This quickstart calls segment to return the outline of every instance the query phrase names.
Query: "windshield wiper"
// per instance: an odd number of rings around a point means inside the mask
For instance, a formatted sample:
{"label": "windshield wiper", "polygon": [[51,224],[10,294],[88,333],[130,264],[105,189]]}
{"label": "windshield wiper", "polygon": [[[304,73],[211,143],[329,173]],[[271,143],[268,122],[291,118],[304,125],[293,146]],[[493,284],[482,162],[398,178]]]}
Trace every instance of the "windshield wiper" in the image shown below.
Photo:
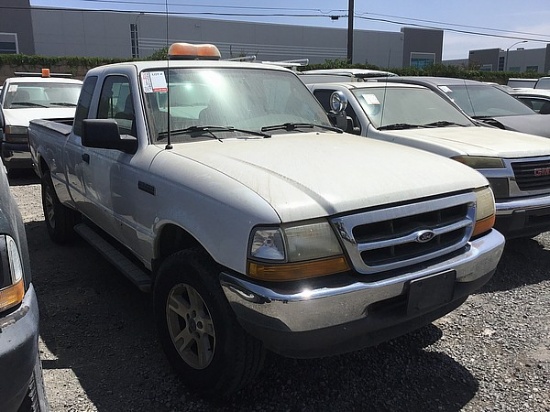
{"label": "windshield wiper", "polygon": [[402,130],[416,128],[421,128],[425,126],[415,124],[401,123],[395,123],[397,124],[392,124],[379,127],[378,126],[378,130]]}
{"label": "windshield wiper", "polygon": [[10,106],[16,106],[35,107],[41,107],[43,108],[48,107],[48,106],[32,102],[12,102]]}
{"label": "windshield wiper", "polygon": [[438,121],[434,122],[422,125],[424,127],[438,127],[457,126],[463,126],[463,125],[458,123],[447,121]]}
{"label": "windshield wiper", "polygon": [[279,130],[293,131],[300,128],[313,128],[317,127],[322,129],[336,132],[343,133],[342,129],[332,126],[323,125],[310,123],[289,123],[291,122],[286,123],[262,127],[261,132]]}
{"label": "windshield wiper", "polygon": [[[267,138],[271,137],[271,135],[262,132],[244,129],[236,128],[228,126],[209,126],[211,125],[197,126],[196,125],[181,129],[170,130],[170,135],[186,134],[190,134],[191,137],[196,137],[197,135],[201,135],[205,133],[211,137],[221,142],[222,140],[214,132],[238,132],[245,133],[256,136]],[[167,131],[158,133],[157,140],[161,140],[168,135]]]}
{"label": "windshield wiper", "polygon": [[60,106],[67,107],[76,107],[77,105],[73,103],[61,102],[51,102],[50,105]]}

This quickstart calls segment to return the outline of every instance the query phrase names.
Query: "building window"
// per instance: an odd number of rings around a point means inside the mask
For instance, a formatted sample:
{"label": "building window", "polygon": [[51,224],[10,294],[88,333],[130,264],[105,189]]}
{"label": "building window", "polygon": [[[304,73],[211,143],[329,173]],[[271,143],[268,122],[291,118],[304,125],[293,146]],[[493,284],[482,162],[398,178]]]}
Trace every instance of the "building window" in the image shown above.
{"label": "building window", "polygon": [[435,53],[424,53],[412,52],[410,60],[410,66],[420,69],[433,65],[435,62]]}
{"label": "building window", "polygon": [[501,57],[499,57],[498,66],[498,71],[504,71],[505,61],[505,57],[503,56]]}
{"label": "building window", "polygon": [[138,32],[138,28],[137,24],[130,24],[131,46],[131,50],[132,58],[139,58],[139,47]]}
{"label": "building window", "polygon": [[526,72],[532,72],[537,73],[538,71],[538,66],[527,66],[526,68]]}
{"label": "building window", "polygon": [[17,33],[0,33],[0,54],[18,54],[19,50],[18,48]]}
{"label": "building window", "polygon": [[480,71],[493,71],[493,65],[491,64],[484,64],[480,66]]}

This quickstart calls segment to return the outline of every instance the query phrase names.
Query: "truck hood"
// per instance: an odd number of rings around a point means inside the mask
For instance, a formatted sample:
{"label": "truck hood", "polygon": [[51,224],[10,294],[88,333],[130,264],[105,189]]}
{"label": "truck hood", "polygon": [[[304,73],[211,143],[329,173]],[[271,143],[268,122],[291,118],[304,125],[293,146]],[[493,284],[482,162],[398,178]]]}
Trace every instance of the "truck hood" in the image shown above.
{"label": "truck hood", "polygon": [[495,121],[501,124],[505,129],[515,131],[547,137],[550,137],[550,116],[539,114],[530,114],[526,115],[497,116],[490,118],[482,118],[477,120],[486,122],[493,125]]}
{"label": "truck hood", "polygon": [[70,118],[74,117],[76,108],[68,108],[64,107],[56,108],[45,108],[28,108],[6,109],[3,110],[3,114],[5,119],[5,123],[14,126],[24,126],[28,127],[30,120],[37,119],[53,119]]}
{"label": "truck hood", "polygon": [[550,141],[546,138],[522,133],[487,127],[440,127],[378,132],[382,135],[391,135],[394,139],[388,139],[398,143],[419,148],[450,157],[459,155],[482,156],[509,158],[519,158],[550,155]]}
{"label": "truck hood", "polygon": [[276,211],[283,223],[343,213],[380,205],[402,202],[464,190],[487,185],[485,178],[475,171],[451,160],[422,151],[358,136],[329,133],[295,133],[264,138],[213,140],[174,145],[171,153],[184,157],[216,171],[245,186],[260,196]]}

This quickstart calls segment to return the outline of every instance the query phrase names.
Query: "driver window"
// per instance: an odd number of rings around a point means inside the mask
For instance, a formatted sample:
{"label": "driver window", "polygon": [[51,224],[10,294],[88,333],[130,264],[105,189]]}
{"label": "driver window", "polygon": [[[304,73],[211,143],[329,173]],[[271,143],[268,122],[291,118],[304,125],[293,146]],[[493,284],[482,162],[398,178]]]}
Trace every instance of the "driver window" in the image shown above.
{"label": "driver window", "polygon": [[103,85],[100,98],[97,118],[102,119],[113,119],[117,122],[121,134],[127,134],[137,136],[135,125],[135,113],[129,81],[127,77],[118,75],[107,77]]}

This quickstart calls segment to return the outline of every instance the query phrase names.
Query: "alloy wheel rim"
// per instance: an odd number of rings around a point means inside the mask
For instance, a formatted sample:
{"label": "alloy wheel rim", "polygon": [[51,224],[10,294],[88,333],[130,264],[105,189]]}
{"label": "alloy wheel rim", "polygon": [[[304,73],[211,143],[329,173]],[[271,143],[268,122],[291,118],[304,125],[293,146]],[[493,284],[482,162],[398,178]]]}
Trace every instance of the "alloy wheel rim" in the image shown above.
{"label": "alloy wheel rim", "polygon": [[166,316],[169,334],[175,348],[182,360],[194,369],[203,369],[209,366],[214,356],[216,339],[214,325],[209,311],[204,301],[198,292],[192,286],[185,284],[178,284],[173,287],[168,296],[166,308]]}

